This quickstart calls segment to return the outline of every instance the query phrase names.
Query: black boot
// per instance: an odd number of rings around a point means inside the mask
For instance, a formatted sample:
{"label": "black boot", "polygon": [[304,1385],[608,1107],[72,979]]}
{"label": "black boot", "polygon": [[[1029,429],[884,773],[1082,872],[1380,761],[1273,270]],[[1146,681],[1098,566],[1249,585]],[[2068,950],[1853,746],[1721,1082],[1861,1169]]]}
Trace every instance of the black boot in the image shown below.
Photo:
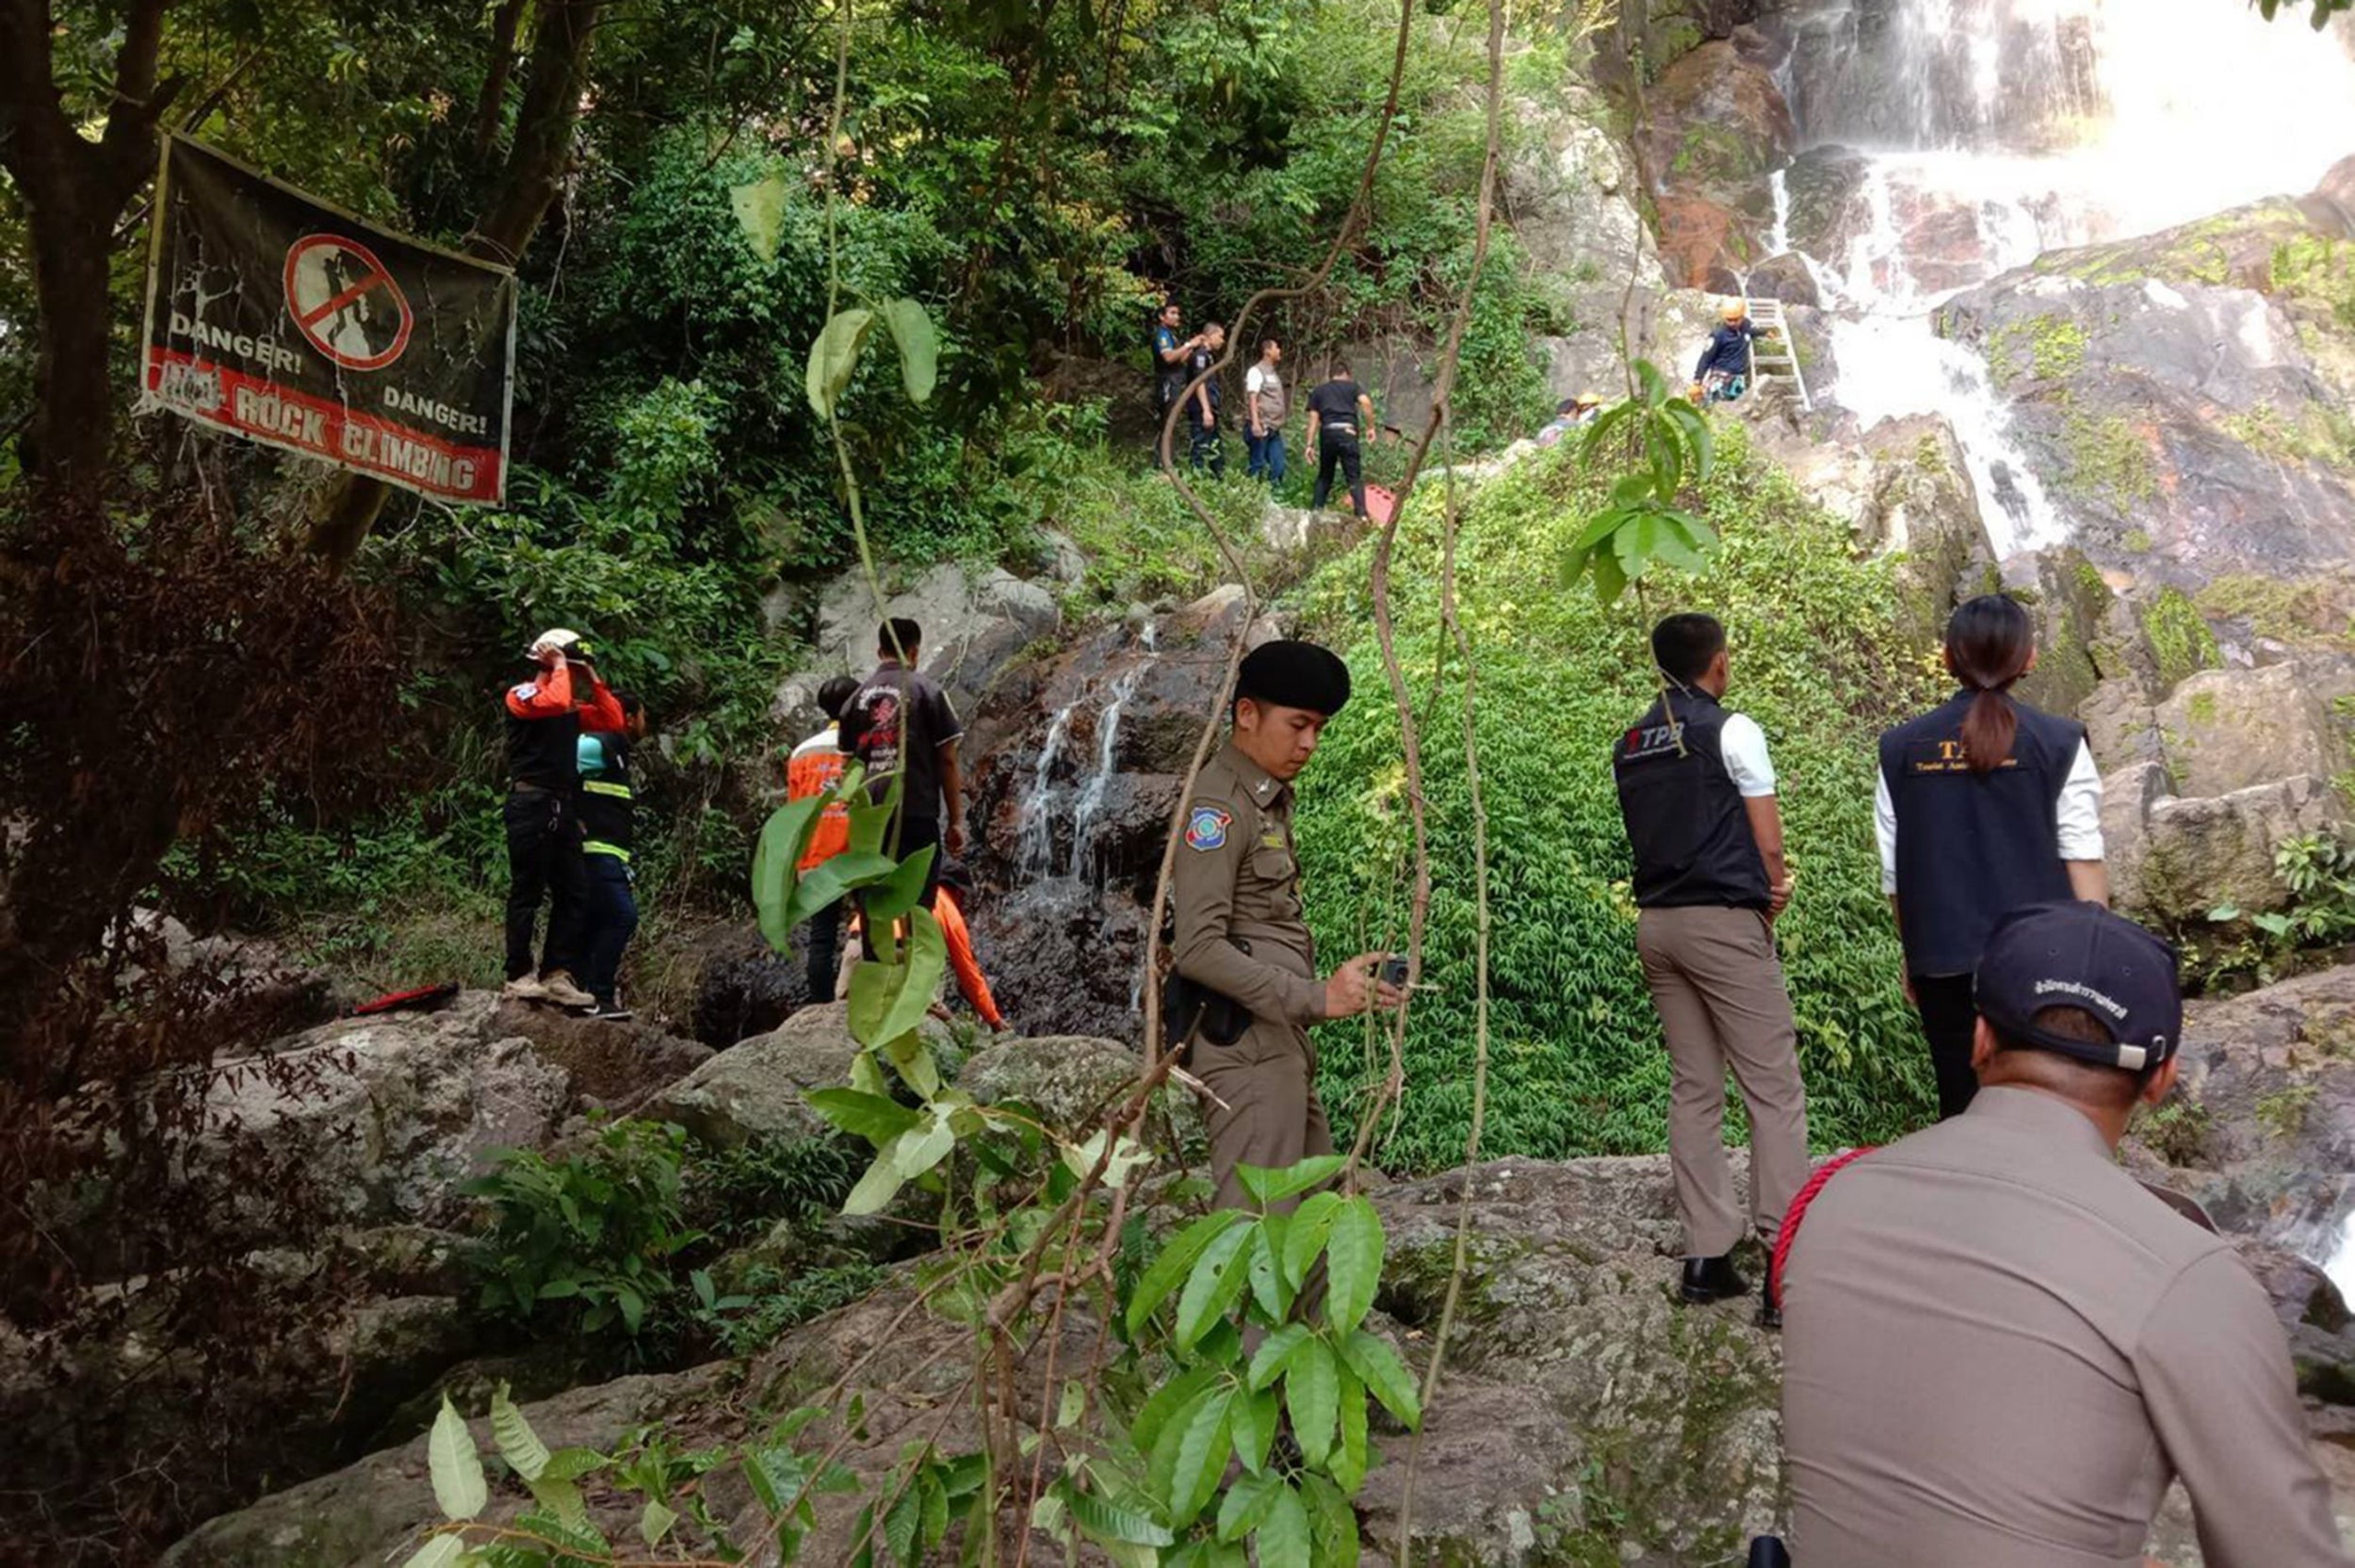
{"label": "black boot", "polygon": [[1778,1295],[1770,1265],[1769,1270],[1761,1286],[1762,1301],[1756,1318],[1757,1326],[1764,1330],[1773,1331],[1779,1330],[1783,1325]]}
{"label": "black boot", "polygon": [[1747,1295],[1750,1285],[1734,1268],[1730,1253],[1713,1257],[1689,1257],[1684,1260],[1681,1294],[1684,1301],[1691,1303],[1707,1303]]}

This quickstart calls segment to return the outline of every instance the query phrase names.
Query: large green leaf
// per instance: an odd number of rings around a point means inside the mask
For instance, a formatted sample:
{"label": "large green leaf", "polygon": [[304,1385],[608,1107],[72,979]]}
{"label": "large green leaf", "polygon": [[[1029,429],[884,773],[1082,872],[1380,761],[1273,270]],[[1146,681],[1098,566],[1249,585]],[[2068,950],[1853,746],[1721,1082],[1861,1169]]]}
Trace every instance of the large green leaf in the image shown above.
{"label": "large green leaf", "polygon": [[1356,1517],[1343,1491],[1324,1477],[1311,1474],[1303,1477],[1302,1491],[1310,1519],[1316,1568],[1356,1568],[1361,1551]]}
{"label": "large green leaf", "polygon": [[1248,1282],[1249,1244],[1257,1232],[1256,1227],[1226,1230],[1211,1240],[1194,1265],[1180,1294],[1175,1342],[1180,1350],[1192,1348],[1216,1323],[1224,1320]]}
{"label": "large green leaf", "polygon": [[804,1098],[833,1126],[879,1147],[923,1121],[919,1114],[893,1100],[843,1088],[828,1088],[808,1091]]}
{"label": "large green leaf", "polygon": [[1164,1247],[1136,1285],[1126,1311],[1128,1334],[1135,1337],[1152,1313],[1187,1276],[1210,1242],[1249,1218],[1239,1210],[1217,1210],[1193,1222]]}
{"label": "large green leaf", "polygon": [[1263,1221],[1259,1235],[1255,1238],[1247,1270],[1252,1296],[1266,1321],[1280,1323],[1290,1316],[1293,1296],[1292,1288],[1282,1273],[1281,1257],[1283,1216],[1270,1216]]}
{"label": "large green leaf", "polygon": [[1600,602],[1606,606],[1614,604],[1624,592],[1630,579],[1614,555],[1599,554],[1593,558],[1592,568],[1597,595]]}
{"label": "large green leaf", "polygon": [[1313,1465],[1324,1465],[1333,1443],[1339,1394],[1338,1366],[1332,1351],[1322,1339],[1311,1338],[1304,1342],[1290,1358],[1284,1378],[1284,1398],[1293,1436],[1306,1459]]}
{"label": "large green leaf", "polygon": [[781,242],[792,183],[781,162],[761,177],[729,187],[730,205],[746,244],[755,257],[763,262],[774,261]]}
{"label": "large green leaf", "polygon": [[402,1563],[400,1568],[451,1568],[466,1555],[468,1548],[463,1538],[456,1534],[439,1534],[431,1537]]}
{"label": "large green leaf", "polygon": [[898,865],[889,876],[879,881],[864,899],[865,919],[886,922],[899,919],[919,905],[938,848],[927,845]]}
{"label": "large green leaf", "polygon": [[1319,1253],[1323,1250],[1334,1218],[1344,1199],[1338,1192],[1324,1191],[1307,1198],[1291,1217],[1286,1235],[1283,1260],[1287,1279],[1295,1290],[1302,1286]]}
{"label": "large green leaf", "polygon": [[883,304],[883,317],[899,349],[904,387],[911,400],[920,405],[929,399],[937,378],[938,336],[928,314],[916,300],[897,297]]}
{"label": "large green leaf", "polygon": [[1129,1428],[1130,1444],[1141,1452],[1151,1453],[1171,1420],[1189,1406],[1222,1375],[1218,1367],[1205,1364],[1162,1383],[1140,1408]]}
{"label": "large green leaf", "polygon": [[455,1521],[471,1520],[479,1514],[488,1502],[487,1485],[476,1444],[446,1391],[429,1440],[430,1475],[436,1500],[446,1518]]}
{"label": "large green leaf", "polygon": [[1411,1431],[1420,1425],[1420,1394],[1415,1381],[1389,1344],[1361,1328],[1339,1341],[1340,1355],[1347,1366],[1393,1416]]}
{"label": "large green leaf", "polygon": [[1277,1170],[1239,1163],[1236,1174],[1245,1189],[1265,1208],[1327,1182],[1346,1165],[1345,1156],[1328,1155],[1309,1157],[1289,1167]]}
{"label": "large green leaf", "polygon": [[1066,1482],[1058,1482],[1056,1489],[1080,1528],[1099,1543],[1125,1543],[1156,1547],[1173,1544],[1173,1532],[1139,1509],[1085,1493]]}
{"label": "large green leaf", "polygon": [[494,1434],[502,1458],[527,1484],[538,1480],[548,1468],[550,1452],[509,1397],[506,1384],[501,1383],[494,1393],[490,1408]]}
{"label": "large green leaf", "polygon": [[1210,1394],[1188,1417],[1178,1431],[1176,1460],[1166,1498],[1171,1525],[1180,1530],[1190,1524],[1216,1493],[1229,1455],[1231,1390],[1219,1390]]}
{"label": "large green leaf", "polygon": [[878,853],[846,850],[817,865],[795,881],[785,922],[789,929],[857,891],[886,879],[897,868],[889,858]]}
{"label": "large green leaf", "polygon": [[926,1122],[901,1135],[895,1142],[894,1166],[904,1179],[913,1180],[926,1173],[949,1155],[955,1145],[955,1135],[947,1116],[935,1106]]}
{"label": "large green leaf", "polygon": [[824,803],[814,796],[779,807],[763,825],[756,846],[753,872],[753,892],[762,935],[780,953],[788,949],[796,864],[806,846],[810,832]]}
{"label": "large green leaf", "polygon": [[1228,1489],[1218,1514],[1216,1529],[1218,1542],[1228,1543],[1239,1542],[1265,1521],[1275,1503],[1275,1495],[1285,1484],[1278,1477],[1246,1474]]}
{"label": "large green leaf", "polygon": [[649,1547],[658,1547],[679,1517],[677,1513],[658,1499],[649,1497],[642,1511],[639,1528],[640,1536]]}
{"label": "large green leaf", "polygon": [[1267,1335],[1252,1357],[1246,1378],[1247,1386],[1254,1391],[1265,1389],[1275,1382],[1291,1357],[1310,1336],[1312,1331],[1304,1323],[1285,1323]]}
{"label": "large green leaf", "polygon": [[863,1044],[880,1045],[918,1028],[933,1000],[947,965],[946,943],[940,927],[928,910],[918,908],[908,912],[909,932],[905,962],[891,964],[865,961],[853,968],[849,995],[848,1018],[852,1035]]}
{"label": "large green leaf", "polygon": [[913,1135],[912,1130],[899,1135],[878,1149],[876,1157],[848,1196],[841,1212],[849,1217],[881,1212],[906,1180],[900,1168],[897,1153],[905,1140]]}
{"label": "large green leaf", "polygon": [[1362,1382],[1344,1366],[1338,1370],[1337,1413],[1340,1437],[1330,1456],[1327,1468],[1345,1493],[1353,1495],[1361,1485],[1369,1464],[1368,1413],[1367,1395]]}
{"label": "large green leaf", "polygon": [[1280,1400],[1275,1389],[1270,1388],[1256,1392],[1238,1391],[1230,1404],[1229,1423],[1235,1454],[1249,1473],[1258,1474],[1265,1469],[1280,1417]]}
{"label": "large green leaf", "polygon": [[835,419],[840,399],[855,370],[858,357],[873,322],[873,313],[861,307],[837,312],[824,326],[809,352],[805,375],[805,390],[811,409],[822,419]]}
{"label": "large green leaf", "polygon": [[1372,1302],[1378,1286],[1384,1246],[1383,1227],[1369,1200],[1352,1197],[1336,1212],[1325,1250],[1329,1279],[1325,1308],[1327,1321],[1342,1335],[1356,1328]]}
{"label": "large green leaf", "polygon": [[1312,1561],[1307,1513],[1298,1494],[1288,1484],[1279,1482],[1264,1519],[1255,1536],[1259,1562],[1264,1565],[1305,1568]]}

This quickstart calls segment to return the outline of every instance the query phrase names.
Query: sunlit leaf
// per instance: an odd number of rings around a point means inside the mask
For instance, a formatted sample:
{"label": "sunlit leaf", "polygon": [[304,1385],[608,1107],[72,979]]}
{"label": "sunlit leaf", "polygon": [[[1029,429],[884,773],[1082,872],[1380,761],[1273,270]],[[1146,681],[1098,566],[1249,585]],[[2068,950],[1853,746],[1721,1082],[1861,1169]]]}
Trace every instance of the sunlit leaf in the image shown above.
{"label": "sunlit leaf", "polygon": [[810,407],[820,418],[830,420],[836,417],[840,398],[854,373],[861,349],[873,322],[873,313],[861,307],[837,312],[824,326],[809,352],[805,375],[805,390]]}
{"label": "sunlit leaf", "polygon": [[1353,1197],[1336,1212],[1325,1250],[1329,1282],[1325,1306],[1327,1323],[1343,1335],[1356,1329],[1372,1304],[1378,1285],[1384,1248],[1383,1225],[1369,1201]]}
{"label": "sunlit leaf", "polygon": [[729,187],[730,205],[747,247],[756,258],[764,262],[773,261],[781,242],[792,184],[781,164],[759,178]]}
{"label": "sunlit leaf", "polygon": [[474,1519],[487,1504],[488,1491],[478,1450],[465,1423],[446,1394],[429,1439],[430,1474],[436,1500],[446,1518],[455,1521]]}
{"label": "sunlit leaf", "polygon": [[934,389],[937,377],[938,335],[924,307],[914,300],[899,297],[884,303],[883,317],[898,348],[901,366],[903,385],[911,400],[918,404],[926,403]]}

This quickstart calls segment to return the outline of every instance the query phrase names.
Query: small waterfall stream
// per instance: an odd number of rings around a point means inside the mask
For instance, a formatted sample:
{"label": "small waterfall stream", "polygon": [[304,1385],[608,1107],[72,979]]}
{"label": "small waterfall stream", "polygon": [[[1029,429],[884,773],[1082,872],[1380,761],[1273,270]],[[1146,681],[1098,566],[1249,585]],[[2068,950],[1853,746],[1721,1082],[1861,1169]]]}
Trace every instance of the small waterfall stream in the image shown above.
{"label": "small waterfall stream", "polygon": [[[1148,621],[1137,630],[1135,658],[1112,678],[1093,717],[1093,762],[1083,775],[1066,782],[1074,722],[1097,694],[1097,683],[1092,679],[1079,696],[1055,709],[1019,800],[1019,822],[1015,866],[1022,885],[1035,885],[1059,880],[1099,881],[1103,869],[1095,845],[1112,782],[1119,770],[1119,733],[1122,713],[1158,657],[1155,626]],[[1059,846],[1057,825],[1067,818],[1071,827],[1067,843]]]}

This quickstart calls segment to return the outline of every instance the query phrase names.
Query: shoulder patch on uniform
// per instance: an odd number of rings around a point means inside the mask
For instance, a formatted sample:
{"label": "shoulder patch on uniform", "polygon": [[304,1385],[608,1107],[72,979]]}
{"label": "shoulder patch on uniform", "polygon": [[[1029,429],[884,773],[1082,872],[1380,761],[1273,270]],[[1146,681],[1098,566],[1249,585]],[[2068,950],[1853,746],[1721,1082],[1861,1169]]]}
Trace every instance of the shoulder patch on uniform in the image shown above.
{"label": "shoulder patch on uniform", "polygon": [[1233,814],[1222,807],[1198,804],[1191,807],[1185,839],[1188,848],[1200,851],[1210,851],[1224,848],[1227,840],[1227,831],[1233,820]]}

